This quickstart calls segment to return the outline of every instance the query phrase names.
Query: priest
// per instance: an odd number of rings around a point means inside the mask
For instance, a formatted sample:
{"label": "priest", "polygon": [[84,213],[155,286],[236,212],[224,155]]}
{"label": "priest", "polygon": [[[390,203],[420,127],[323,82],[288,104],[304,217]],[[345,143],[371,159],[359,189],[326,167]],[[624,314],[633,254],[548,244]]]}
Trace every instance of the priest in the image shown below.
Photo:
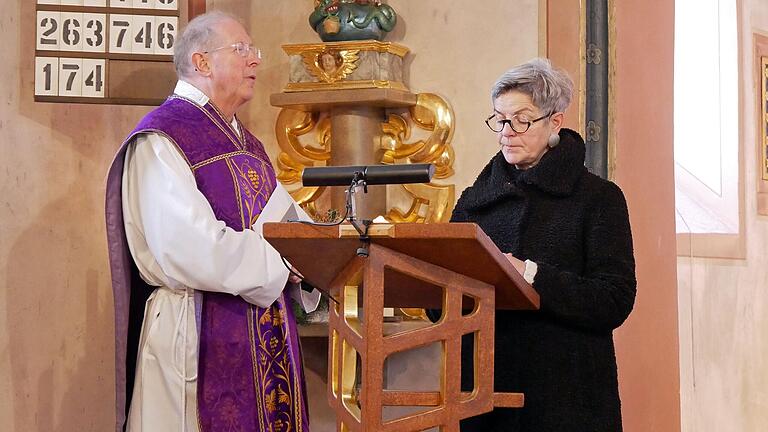
{"label": "priest", "polygon": [[163,104],[142,119],[120,148],[107,177],[106,214],[116,318],[117,414],[116,430],[131,432],[178,431],[309,431],[306,394],[299,342],[291,301],[297,301],[309,312],[318,304],[319,293],[298,290],[299,277],[261,235],[262,223],[306,216],[278,181],[262,143],[246,129],[235,113],[252,98],[262,54],[237,18],[220,12],[209,12],[190,21],[175,45],[174,62],[179,79],[173,93]]}

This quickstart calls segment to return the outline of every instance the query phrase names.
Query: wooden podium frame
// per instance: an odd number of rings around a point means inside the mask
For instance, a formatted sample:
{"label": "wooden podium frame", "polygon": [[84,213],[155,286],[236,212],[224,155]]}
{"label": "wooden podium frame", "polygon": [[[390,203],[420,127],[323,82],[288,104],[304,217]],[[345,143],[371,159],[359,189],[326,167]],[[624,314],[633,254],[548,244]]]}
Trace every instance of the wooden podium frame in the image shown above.
{"label": "wooden podium frame", "polygon": [[[482,230],[476,224],[384,224],[372,226],[364,242],[351,225],[324,227],[293,223],[266,223],[263,236],[314,285],[332,294],[340,303],[331,305],[329,313],[329,372],[328,399],[336,414],[338,431],[419,431],[439,426],[442,431],[459,432],[459,420],[491,411],[495,407],[523,407],[524,397],[522,393],[493,393],[494,309],[534,310],[539,306],[538,294],[524,280]],[[383,371],[386,358],[390,355],[437,342],[443,343],[441,391],[397,391],[384,389]],[[413,329],[385,336],[383,330],[383,307],[413,307],[442,309],[442,318],[433,325],[420,329]],[[473,392],[461,392],[461,337],[474,333],[475,362]],[[387,406],[431,407],[424,411],[393,419],[382,419],[383,408]]]}

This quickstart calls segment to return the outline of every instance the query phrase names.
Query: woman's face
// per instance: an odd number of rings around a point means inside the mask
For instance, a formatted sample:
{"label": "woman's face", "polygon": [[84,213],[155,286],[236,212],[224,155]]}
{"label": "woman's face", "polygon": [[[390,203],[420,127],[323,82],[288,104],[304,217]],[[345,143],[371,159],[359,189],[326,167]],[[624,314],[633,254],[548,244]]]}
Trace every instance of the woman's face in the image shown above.
{"label": "woman's face", "polygon": [[[529,129],[522,134],[514,131],[507,122],[501,132],[497,133],[499,142],[502,147],[502,152],[507,162],[516,166],[520,169],[526,169],[536,165],[548,149],[547,143],[551,135],[558,132],[562,121],[563,113],[556,113],[548,119],[546,118],[531,124]],[[516,114],[521,119],[529,121],[537,119],[548,114],[541,111],[538,107],[534,105],[530,96],[518,91],[511,91],[503,94],[494,100],[494,111],[498,119],[509,119]]]}

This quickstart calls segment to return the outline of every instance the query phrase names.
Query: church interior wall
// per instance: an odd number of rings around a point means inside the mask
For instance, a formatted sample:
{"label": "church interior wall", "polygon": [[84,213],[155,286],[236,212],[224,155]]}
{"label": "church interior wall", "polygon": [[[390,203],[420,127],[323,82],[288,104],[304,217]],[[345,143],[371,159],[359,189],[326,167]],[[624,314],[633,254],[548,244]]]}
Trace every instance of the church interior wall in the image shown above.
{"label": "church interior wall", "polygon": [[765,264],[768,253],[768,218],[757,214],[758,161],[760,125],[756,110],[760,97],[760,89],[755,78],[753,33],[768,36],[768,3],[761,0],[741,0],[740,5],[740,62],[742,130],[742,162],[745,218],[746,254],[745,259],[718,259],[680,256],[677,261],[679,286],[682,430],[688,432],[708,430],[750,432],[764,430],[768,420],[768,392],[768,341],[765,336],[768,329],[768,269]]}
{"label": "church interior wall", "polygon": [[[0,430],[104,431],[111,428],[114,413],[113,312],[103,219],[104,176],[117,146],[149,107],[33,103],[34,1],[8,0],[0,17],[0,29],[6,35],[0,76],[0,323]],[[677,389],[677,335],[668,336],[677,323],[672,184],[671,107],[652,110],[659,92],[671,96],[671,0],[621,1],[617,8],[617,181],[627,194],[635,237],[640,290],[635,314],[616,335],[627,431],[673,431],[679,403],[673,394],[658,388]],[[434,92],[446,97],[455,110],[457,126],[454,138],[456,192],[465,189],[498,147],[482,121],[490,106],[489,87],[505,69],[539,54],[538,1],[487,0],[469,6],[457,0],[441,0],[438,7],[427,1],[390,0],[402,20],[389,39],[411,48],[408,81],[413,92]],[[697,311],[697,373],[719,377],[731,387],[705,387],[694,400],[697,411],[720,420],[739,415],[746,429],[712,429],[708,430],[754,430],[765,417],[758,408],[766,403],[759,390],[768,381],[768,370],[749,353],[766,354],[768,344],[759,342],[767,323],[760,306],[768,273],[759,261],[765,257],[765,220],[748,215],[749,253],[746,262],[692,261]],[[319,40],[305,22],[312,2],[208,0],[208,8],[220,8],[248,18],[246,24],[265,54],[254,99],[243,115],[246,124],[263,140],[271,157],[278,156],[274,128],[278,110],[268,105],[269,94],[280,91],[288,78],[287,58],[278,45]],[[754,15],[750,25],[768,30],[768,7],[759,0],[747,1]],[[649,55],[661,63],[662,75],[645,61]],[[727,381],[734,367],[744,368],[739,380]],[[642,176],[649,165],[654,167],[653,176]],[[658,125],[653,129],[642,126],[653,120]],[[747,155],[747,167],[757,163]],[[739,403],[726,400],[738,395]],[[664,366],[653,370],[654,361]],[[719,402],[716,410],[708,402]]]}
{"label": "church interior wall", "polygon": [[0,431],[107,431],[114,422],[113,306],[107,258],[103,203],[105,173],[118,146],[148,107],[34,103],[35,2],[26,0],[3,1],[0,16],[0,32],[4,35],[0,50],[3,58],[0,67],[0,390]]}
{"label": "church interior wall", "polygon": [[623,190],[627,199],[634,244],[637,278],[637,295],[634,310],[625,324],[614,332],[619,363],[619,381],[625,431],[680,431],[680,412],[675,250],[673,152],[673,64],[674,0],[654,0],[641,2],[615,1],[615,103],[612,111],[615,121],[615,181]]}

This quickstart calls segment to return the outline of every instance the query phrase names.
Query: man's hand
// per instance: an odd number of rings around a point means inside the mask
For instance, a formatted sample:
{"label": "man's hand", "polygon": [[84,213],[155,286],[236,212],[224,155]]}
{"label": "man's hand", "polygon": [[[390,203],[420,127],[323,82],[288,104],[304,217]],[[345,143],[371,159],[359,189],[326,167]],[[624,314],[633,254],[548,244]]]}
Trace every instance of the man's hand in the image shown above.
{"label": "man's hand", "polygon": [[520,275],[523,275],[525,271],[525,262],[515,257],[510,253],[504,253],[505,257],[511,262]]}
{"label": "man's hand", "polygon": [[291,269],[293,273],[288,274],[290,275],[289,276],[288,281],[293,284],[297,284],[301,282],[303,280],[303,276],[298,276],[294,274],[295,273],[300,275],[300,274],[296,268],[292,266]]}

